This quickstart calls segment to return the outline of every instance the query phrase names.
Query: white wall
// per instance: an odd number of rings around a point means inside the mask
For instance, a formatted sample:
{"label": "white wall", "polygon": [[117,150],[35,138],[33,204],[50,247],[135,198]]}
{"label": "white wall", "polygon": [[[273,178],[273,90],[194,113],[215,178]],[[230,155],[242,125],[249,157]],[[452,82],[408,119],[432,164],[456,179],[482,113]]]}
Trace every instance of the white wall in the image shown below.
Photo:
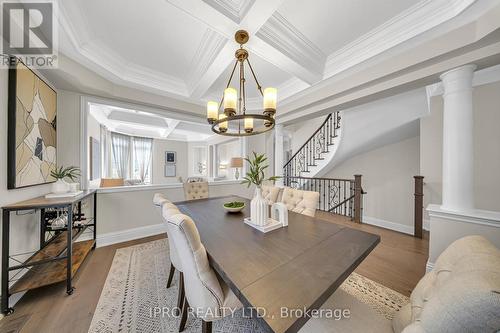
{"label": "white wall", "polygon": [[290,133],[294,133],[290,137],[290,141],[292,152],[292,154],[296,153],[297,151],[311,136],[321,125],[323,123],[327,116],[321,116],[316,118],[312,118],[305,121],[301,121],[300,123],[291,125],[285,127],[284,130]]}
{"label": "white wall", "polygon": [[[181,176],[184,181],[188,178],[188,143],[183,141],[167,140],[153,139],[152,176],[152,184],[157,184],[178,183]],[[172,151],[176,152],[176,177],[165,177],[164,169],[165,167],[165,151]]]}
{"label": "white wall", "polygon": [[325,174],[327,178],[342,178],[353,179],[355,174],[362,174],[362,187],[367,193],[364,197],[364,212],[363,222],[377,225],[408,233],[413,233],[413,207],[414,199],[413,192],[414,176],[419,174],[419,137],[417,136],[357,155],[345,161]]}
{"label": "white wall", "polygon": [[[138,228],[145,228],[160,224],[162,223],[161,217],[153,206],[152,199],[154,194],[158,192],[164,194],[170,200],[174,202],[185,200],[182,184],[173,188],[144,190],[136,191],[125,191],[113,193],[98,193],[98,227],[99,235],[105,235],[111,233],[118,233],[129,229]],[[209,193],[210,197],[229,195],[237,195],[249,198],[251,197],[252,189],[248,189],[244,186],[238,183],[224,184],[217,184],[211,183],[209,187]]]}
{"label": "white wall", "polygon": [[[473,94],[474,122],[474,191],[476,208],[487,210],[500,211],[500,203],[498,191],[500,187],[500,132],[499,128],[500,120],[500,82],[474,87]],[[422,118],[420,127],[421,133],[420,153],[421,157],[421,173],[424,177],[424,204],[441,204],[442,196],[442,159],[443,101],[442,96],[431,97],[431,114],[427,117]]]}

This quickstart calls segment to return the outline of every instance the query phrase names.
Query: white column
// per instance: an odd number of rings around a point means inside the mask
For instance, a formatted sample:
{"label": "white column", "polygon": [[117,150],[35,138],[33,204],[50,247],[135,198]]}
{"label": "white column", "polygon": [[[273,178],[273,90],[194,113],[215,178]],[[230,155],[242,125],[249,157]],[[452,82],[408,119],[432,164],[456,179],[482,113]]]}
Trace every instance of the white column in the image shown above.
{"label": "white column", "polygon": [[[284,154],[284,138],[283,125],[278,123],[275,127],[275,150],[274,165],[275,167],[274,174],[281,177],[283,176]],[[276,185],[283,186],[283,179],[281,178],[276,181]]]}
{"label": "white column", "polygon": [[473,168],[473,116],[472,83],[475,65],[467,65],[448,71],[440,76],[444,86],[443,139],[443,180],[442,209],[457,211],[466,211],[474,208]]}

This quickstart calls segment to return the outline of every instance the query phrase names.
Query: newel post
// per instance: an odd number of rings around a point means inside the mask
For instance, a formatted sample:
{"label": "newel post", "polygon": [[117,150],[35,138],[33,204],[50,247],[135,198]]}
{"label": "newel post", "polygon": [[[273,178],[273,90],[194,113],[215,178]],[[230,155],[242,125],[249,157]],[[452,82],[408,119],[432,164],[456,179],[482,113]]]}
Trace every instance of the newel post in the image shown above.
{"label": "newel post", "polygon": [[354,222],[359,223],[361,223],[362,215],[362,183],[361,181],[362,175],[354,175],[355,179],[354,184]]}
{"label": "newel post", "polygon": [[423,238],[423,195],[424,197],[423,190],[423,182],[424,176],[414,176],[415,183],[414,188],[414,236],[419,238]]}

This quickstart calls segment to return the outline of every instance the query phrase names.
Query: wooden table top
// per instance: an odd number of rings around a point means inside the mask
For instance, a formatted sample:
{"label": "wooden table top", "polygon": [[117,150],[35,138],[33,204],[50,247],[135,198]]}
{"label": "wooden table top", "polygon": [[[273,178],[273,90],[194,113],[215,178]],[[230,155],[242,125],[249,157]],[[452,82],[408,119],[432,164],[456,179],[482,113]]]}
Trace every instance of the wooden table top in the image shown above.
{"label": "wooden table top", "polygon": [[24,210],[40,208],[45,208],[59,206],[69,205],[77,202],[91,195],[97,191],[94,188],[89,190],[85,190],[79,195],[73,197],[51,198],[45,198],[45,196],[40,196],[35,198],[22,201],[4,206],[2,209],[7,210]]}
{"label": "wooden table top", "polygon": [[[280,317],[281,308],[286,307],[290,309],[318,309],[333,293],[380,241],[379,236],[295,213],[289,212],[289,227],[281,228],[265,234],[243,223],[243,218],[250,215],[250,200],[234,196],[180,202],[176,204],[181,211],[193,219],[199,231],[201,239],[207,251],[211,265],[230,287],[245,306],[265,309],[266,315],[260,319],[266,329],[271,332],[297,332],[305,323],[308,318]],[[223,203],[236,200],[245,202],[246,206],[241,213],[231,214],[224,210]]]}

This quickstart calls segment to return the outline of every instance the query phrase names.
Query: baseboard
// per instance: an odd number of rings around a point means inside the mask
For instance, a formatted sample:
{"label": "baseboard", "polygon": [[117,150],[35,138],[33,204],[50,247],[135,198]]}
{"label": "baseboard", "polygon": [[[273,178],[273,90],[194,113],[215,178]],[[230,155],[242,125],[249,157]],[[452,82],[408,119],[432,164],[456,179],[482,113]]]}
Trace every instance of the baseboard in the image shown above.
{"label": "baseboard", "polygon": [[392,230],[411,235],[413,236],[414,234],[414,230],[413,226],[404,225],[372,217],[367,216],[363,216],[362,224],[363,223],[368,224]]}
{"label": "baseboard", "polygon": [[428,260],[426,264],[426,273],[432,270],[434,266],[434,263],[432,263]]}
{"label": "baseboard", "polygon": [[429,231],[430,229],[430,219],[423,219],[423,228],[424,230]]}
{"label": "baseboard", "polygon": [[166,233],[166,225],[162,223],[153,225],[141,227],[103,234],[97,235],[97,247],[101,247],[132,240],[147,237],[156,235]]}

